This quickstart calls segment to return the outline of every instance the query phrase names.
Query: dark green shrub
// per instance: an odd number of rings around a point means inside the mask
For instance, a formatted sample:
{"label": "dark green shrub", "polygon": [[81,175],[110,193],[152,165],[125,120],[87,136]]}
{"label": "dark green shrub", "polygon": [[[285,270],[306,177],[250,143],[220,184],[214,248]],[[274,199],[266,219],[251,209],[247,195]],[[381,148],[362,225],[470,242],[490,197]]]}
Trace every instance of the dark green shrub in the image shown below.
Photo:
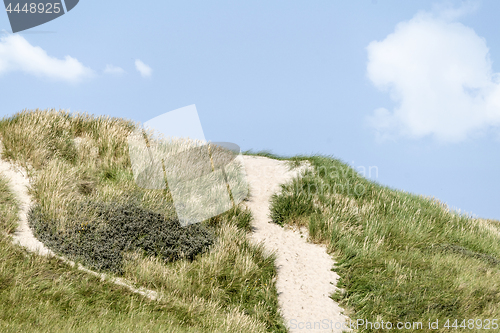
{"label": "dark green shrub", "polygon": [[64,231],[56,230],[57,222],[48,220],[39,206],[34,206],[30,211],[28,217],[30,225],[36,237],[54,251],[86,265],[94,269],[102,271],[110,271],[122,274],[123,253],[130,251],[141,251],[145,255],[153,255],[161,258],[166,262],[182,259],[193,260],[199,254],[205,252],[214,241],[214,235],[200,223],[182,227],[177,219],[165,219],[162,215],[142,208],[133,204],[108,204],[89,202],[80,204],[76,210],[80,213],[72,225]]}

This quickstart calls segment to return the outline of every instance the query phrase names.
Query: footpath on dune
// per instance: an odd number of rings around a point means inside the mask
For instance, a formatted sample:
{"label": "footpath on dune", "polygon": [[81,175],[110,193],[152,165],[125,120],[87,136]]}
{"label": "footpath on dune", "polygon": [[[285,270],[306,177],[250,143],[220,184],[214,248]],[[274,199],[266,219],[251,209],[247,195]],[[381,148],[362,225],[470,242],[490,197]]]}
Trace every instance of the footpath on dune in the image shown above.
{"label": "footpath on dune", "polygon": [[[338,276],[332,269],[334,262],[324,246],[307,243],[307,230],[297,231],[271,223],[269,216],[269,202],[271,195],[279,191],[280,185],[290,180],[300,172],[304,167],[289,170],[286,162],[258,156],[243,156],[244,163],[251,194],[249,200],[245,203],[252,212],[254,218],[251,239],[257,243],[262,242],[269,253],[275,252],[277,256],[276,264],[278,273],[276,283],[281,314],[285,320],[290,332],[339,332],[343,330],[334,328],[344,322],[348,319],[342,313],[342,309],[328,296],[336,290]],[[57,256],[34,236],[28,224],[27,215],[32,202],[28,190],[30,184],[25,170],[0,158],[0,172],[9,182],[10,187],[20,206],[18,227],[13,236],[13,241],[30,251],[42,255],[55,256],[73,267],[75,263],[63,257]],[[154,291],[136,287],[131,283],[123,279],[110,277],[105,274],[94,272],[78,264],[79,269],[129,289],[151,299],[158,299],[158,294]],[[4,146],[0,141],[0,157]]]}
{"label": "footpath on dune", "polygon": [[306,229],[296,230],[280,226],[272,222],[269,216],[269,201],[272,195],[280,191],[280,185],[292,179],[307,165],[290,171],[286,161],[275,160],[263,157],[243,156],[251,195],[247,204],[251,210],[254,217],[252,239],[256,242],[262,242],[267,250],[277,254],[277,279],[276,284],[281,313],[289,328],[290,332],[342,332],[342,323],[349,319],[342,314],[343,310],[329,297],[336,289],[338,275],[331,270],[335,262],[327,252],[325,246],[314,244],[307,242],[308,234]]}

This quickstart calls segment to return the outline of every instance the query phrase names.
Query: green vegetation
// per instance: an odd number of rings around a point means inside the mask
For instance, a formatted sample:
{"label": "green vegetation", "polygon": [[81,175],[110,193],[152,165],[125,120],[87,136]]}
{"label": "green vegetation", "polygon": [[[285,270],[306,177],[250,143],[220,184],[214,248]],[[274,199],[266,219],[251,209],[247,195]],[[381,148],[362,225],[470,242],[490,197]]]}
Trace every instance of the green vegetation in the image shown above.
{"label": "green vegetation", "polygon": [[[341,290],[332,296],[345,309],[352,320],[363,319],[372,322],[423,322],[423,331],[428,330],[428,321],[440,320],[439,331],[449,332],[443,325],[450,319],[450,328],[456,318],[459,326],[463,319],[494,319],[500,317],[500,222],[473,218],[453,211],[437,200],[391,189],[368,180],[340,161],[333,158],[314,156],[309,159],[314,168],[303,177],[283,186],[283,193],[272,197],[272,219],[280,225],[288,224],[308,227],[311,241],[325,244],[338,262],[334,270],[341,276],[338,285]],[[362,331],[373,331],[363,327]]]}
{"label": "green vegetation", "polygon": [[[17,206],[3,181],[0,204],[2,213],[0,248],[0,331],[5,332],[31,331],[50,332],[152,331],[183,332],[286,332],[285,326],[278,312],[277,294],[274,282],[275,274],[274,257],[265,255],[262,247],[253,245],[246,234],[250,229],[251,213],[241,205],[199,224],[180,229],[169,187],[162,190],[147,190],[136,186],[128,149],[127,138],[138,125],[123,119],[38,110],[21,112],[0,122],[0,135],[4,148],[2,157],[25,167],[31,179],[33,207],[29,215],[29,221],[36,234],[55,252],[72,258],[91,268],[112,272],[142,287],[155,290],[160,300],[153,301],[73,268],[53,258],[40,257],[12,244],[9,234],[15,229]],[[174,151],[191,143],[183,141],[173,143],[166,148]],[[215,163],[224,161],[224,152],[213,150]],[[154,146],[155,140],[149,135],[148,142]]]}

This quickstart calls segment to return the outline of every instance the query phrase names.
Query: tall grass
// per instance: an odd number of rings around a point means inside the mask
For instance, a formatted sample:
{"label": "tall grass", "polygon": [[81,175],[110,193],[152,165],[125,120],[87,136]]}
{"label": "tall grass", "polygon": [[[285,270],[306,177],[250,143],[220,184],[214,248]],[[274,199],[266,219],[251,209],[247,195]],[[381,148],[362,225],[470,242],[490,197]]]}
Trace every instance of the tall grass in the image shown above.
{"label": "tall grass", "polygon": [[[75,330],[100,331],[119,331],[222,332],[286,332],[285,326],[277,310],[277,296],[274,283],[275,271],[274,258],[264,255],[261,248],[248,242],[246,231],[250,230],[251,213],[236,203],[230,210],[202,222],[201,225],[216,233],[218,238],[208,252],[198,255],[195,260],[183,260],[167,263],[156,257],[149,257],[140,252],[124,253],[124,276],[141,286],[156,290],[161,296],[157,303],[147,301],[118,287],[100,283],[92,277],[71,269],[53,259],[45,259],[25,252],[6,241],[2,244],[12,253],[1,270],[10,280],[23,281],[23,289],[9,283],[5,290],[9,295],[20,294],[16,304],[40,304],[15,316],[10,310],[2,309],[17,319],[9,321],[5,315],[2,320],[9,329],[25,330],[40,327],[40,331]],[[109,205],[131,204],[159,214],[168,219],[177,218],[170,181],[163,189],[145,189],[137,186],[129,151],[129,135],[140,128],[137,124],[120,118],[98,117],[52,110],[25,110],[13,116],[0,120],[0,135],[4,148],[3,158],[26,167],[29,171],[32,198],[45,223],[62,232],[87,219],[91,223],[94,217],[92,211],[81,211],[79,203],[94,202]],[[212,155],[214,165],[224,162],[225,154],[213,146]],[[233,192],[243,198],[246,194],[243,183],[230,184],[239,191]],[[174,150],[187,142],[180,140],[159,147]],[[146,131],[149,148],[155,144],[155,138]],[[47,270],[49,278],[38,279]],[[19,265],[27,255],[29,261]],[[237,166],[227,172],[238,172]],[[12,264],[20,269],[9,269]],[[86,316],[89,323],[82,324]],[[22,264],[33,268],[26,270]]]}
{"label": "tall grass", "polygon": [[[443,326],[449,318],[450,327],[457,318],[459,326],[463,319],[494,319],[500,317],[500,230],[498,221],[479,219],[455,212],[438,200],[388,188],[366,179],[347,165],[336,159],[318,156],[309,158],[315,170],[284,186],[283,192],[272,199],[272,216],[275,223],[308,226],[311,241],[326,244],[338,261],[335,269],[341,277],[338,285],[341,289],[332,297],[349,310],[348,314],[353,321],[360,319],[372,322],[383,320],[393,322],[423,322],[423,330],[429,330],[428,321],[439,320],[440,325],[438,331],[449,331]],[[373,331],[368,327],[362,326],[360,331]]]}

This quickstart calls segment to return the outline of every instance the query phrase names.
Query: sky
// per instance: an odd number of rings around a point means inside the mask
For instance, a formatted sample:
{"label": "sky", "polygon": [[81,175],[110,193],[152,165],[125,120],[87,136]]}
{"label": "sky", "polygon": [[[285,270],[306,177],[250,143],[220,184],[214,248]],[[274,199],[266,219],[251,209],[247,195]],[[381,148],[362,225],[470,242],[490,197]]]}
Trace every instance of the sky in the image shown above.
{"label": "sky", "polygon": [[347,163],[373,180],[396,189],[438,198],[453,208],[476,217],[500,219],[500,155],[500,40],[499,1],[401,1],[397,0],[315,1],[151,1],[138,3],[113,0],[101,1],[81,0],[77,6],[65,15],[37,27],[13,34],[6,12],[0,14],[0,116],[10,116],[24,109],[58,109],[119,117],[144,122],[170,111],[195,104],[206,140],[234,142],[244,150],[268,150],[279,155],[320,154],[335,157]]}

